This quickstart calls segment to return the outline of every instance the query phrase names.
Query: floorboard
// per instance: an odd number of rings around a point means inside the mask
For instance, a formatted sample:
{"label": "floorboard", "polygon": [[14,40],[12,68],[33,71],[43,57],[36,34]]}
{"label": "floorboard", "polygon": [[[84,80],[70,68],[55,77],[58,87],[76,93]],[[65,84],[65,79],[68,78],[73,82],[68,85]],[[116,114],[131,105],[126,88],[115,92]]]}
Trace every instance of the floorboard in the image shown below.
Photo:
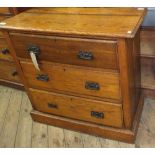
{"label": "floorboard", "polygon": [[10,148],[14,147],[16,135],[17,128],[18,124],[20,109],[22,98],[22,92],[17,90],[13,90],[15,91],[12,91],[9,102],[10,102],[9,104],[4,122],[3,128],[0,135],[0,147],[12,147]]}
{"label": "floorboard", "polygon": [[139,128],[136,140],[136,147],[155,147],[155,100],[147,99],[146,98],[143,110],[141,119]]}
{"label": "floorboard", "polygon": [[98,137],[85,134],[81,134],[82,136],[82,137],[84,148],[100,148],[101,146],[101,145],[100,141]]}
{"label": "floorboard", "polygon": [[65,146],[64,131],[64,129],[52,126],[48,126],[48,135],[49,147],[52,148],[59,148],[57,147],[61,148],[64,148]]}
{"label": "floorboard", "polygon": [[82,135],[78,132],[76,132],[64,129],[65,139],[65,144],[68,149],[68,147],[71,148],[83,148],[84,147],[82,139]]}
{"label": "floorboard", "polygon": [[32,126],[32,120],[30,114],[30,113],[32,109],[30,102],[26,94],[27,93],[23,93],[22,103],[21,108],[19,119],[18,127],[17,132],[15,144],[15,147],[22,147],[27,148],[31,147],[31,142]]}
{"label": "floorboard", "polygon": [[7,111],[10,101],[11,94],[13,90],[6,87],[4,87],[0,86],[0,136],[1,134],[4,123],[5,118],[7,113]]}
{"label": "floorboard", "polygon": [[33,122],[32,133],[32,147],[35,148],[45,148],[49,147],[48,142],[47,126],[47,125],[36,122]]}

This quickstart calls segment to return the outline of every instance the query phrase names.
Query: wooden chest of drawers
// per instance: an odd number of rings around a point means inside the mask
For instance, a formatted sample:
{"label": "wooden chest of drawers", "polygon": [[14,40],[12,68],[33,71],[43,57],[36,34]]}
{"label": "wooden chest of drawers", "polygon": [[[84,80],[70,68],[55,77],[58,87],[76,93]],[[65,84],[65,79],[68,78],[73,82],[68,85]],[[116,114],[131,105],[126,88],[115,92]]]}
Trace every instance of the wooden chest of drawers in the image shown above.
{"label": "wooden chest of drawers", "polygon": [[47,8],[41,9],[37,8],[24,12],[11,19],[6,20],[0,27],[7,40],[19,72],[34,109],[31,113],[33,119],[36,121],[87,133],[128,142],[134,142],[136,135],[143,104],[143,94],[141,93],[140,86],[141,79],[140,74],[140,51],[139,28],[145,14],[145,9],[128,8],[124,9],[116,8]]}
{"label": "wooden chest of drawers", "polygon": [[[0,84],[1,84],[17,88],[22,89],[24,88],[18,75],[18,73],[12,57],[10,53],[9,46],[8,48],[7,42],[1,31],[0,32]],[[1,22],[25,10],[27,8],[16,8],[0,7],[0,22]]]}

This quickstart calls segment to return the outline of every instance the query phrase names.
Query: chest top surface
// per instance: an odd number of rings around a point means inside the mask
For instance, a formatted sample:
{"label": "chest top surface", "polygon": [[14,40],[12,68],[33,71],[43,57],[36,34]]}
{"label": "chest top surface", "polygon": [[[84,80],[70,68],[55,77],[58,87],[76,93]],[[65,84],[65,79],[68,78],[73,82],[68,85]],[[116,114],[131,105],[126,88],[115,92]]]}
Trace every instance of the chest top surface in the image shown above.
{"label": "chest top surface", "polygon": [[0,29],[5,29],[11,31],[20,31],[28,33],[48,34],[61,35],[93,36],[100,37],[114,37],[133,38],[135,35],[139,27],[143,20],[146,10],[142,8],[86,8],[34,8],[36,9],[31,9],[14,17],[10,19],[5,20],[5,24],[0,25]]}

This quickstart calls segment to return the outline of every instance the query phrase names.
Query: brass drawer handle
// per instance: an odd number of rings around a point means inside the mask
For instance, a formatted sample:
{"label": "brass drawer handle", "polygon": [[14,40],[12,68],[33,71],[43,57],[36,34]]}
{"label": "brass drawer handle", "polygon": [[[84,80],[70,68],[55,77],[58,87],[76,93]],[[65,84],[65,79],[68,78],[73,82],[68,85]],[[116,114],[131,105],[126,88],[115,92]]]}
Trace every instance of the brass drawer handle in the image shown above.
{"label": "brass drawer handle", "polygon": [[91,52],[79,51],[78,55],[77,55],[79,59],[88,60],[93,60],[93,58],[94,58],[92,53]]}
{"label": "brass drawer handle", "polygon": [[104,113],[103,112],[91,111],[91,116],[97,118],[103,119],[104,117]]}
{"label": "brass drawer handle", "polygon": [[9,49],[5,48],[4,47],[1,51],[3,55],[4,53],[4,55],[9,53]]}
{"label": "brass drawer handle", "polygon": [[48,75],[40,74],[39,73],[36,77],[37,80],[47,82],[49,81],[49,79]]}
{"label": "brass drawer handle", "polygon": [[100,89],[100,85],[99,84],[95,82],[91,82],[87,81],[85,84],[85,88],[91,90],[99,90]]}
{"label": "brass drawer handle", "polygon": [[32,45],[28,47],[27,50],[29,53],[33,63],[35,67],[39,72],[40,70],[39,65],[37,59],[37,58],[40,53],[40,51],[39,47],[35,46],[36,45]]}
{"label": "brass drawer handle", "polygon": [[48,103],[48,107],[51,108],[53,108],[58,109],[58,108],[57,104],[53,103]]}

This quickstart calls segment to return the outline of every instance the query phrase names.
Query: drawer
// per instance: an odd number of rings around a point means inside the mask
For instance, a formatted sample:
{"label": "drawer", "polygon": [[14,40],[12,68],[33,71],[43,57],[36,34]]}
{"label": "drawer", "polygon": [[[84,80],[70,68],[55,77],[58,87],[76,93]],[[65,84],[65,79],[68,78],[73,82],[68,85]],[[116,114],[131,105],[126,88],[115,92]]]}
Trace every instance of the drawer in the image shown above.
{"label": "drawer", "polygon": [[77,97],[59,94],[51,92],[41,91],[33,89],[30,89],[30,90],[32,96],[34,108],[39,111],[51,114],[53,114],[70,118],[86,121],[104,125],[112,126],[117,127],[122,127],[122,109],[121,105],[112,103],[99,101],[86,99]]}
{"label": "drawer", "polygon": [[5,80],[11,81],[14,82],[20,83],[20,80],[17,73],[16,68],[13,62],[3,61],[0,60],[0,79]]}
{"label": "drawer", "polygon": [[13,59],[9,52],[8,46],[6,40],[4,38],[0,38],[0,59],[5,60],[7,60],[12,61]]}
{"label": "drawer", "polygon": [[30,35],[16,34],[14,33],[10,35],[15,49],[18,57],[21,58],[25,58],[30,59],[30,55],[27,51],[28,47],[35,47],[40,49],[40,53],[38,56],[38,60],[41,60],[55,62],[66,64],[70,64],[84,66],[95,67],[99,67],[107,69],[116,69],[118,68],[117,61],[117,41],[105,40],[83,39],[74,38],[54,37],[50,36]]}
{"label": "drawer", "polygon": [[10,11],[8,7],[0,7],[0,14],[10,14]]}
{"label": "drawer", "polygon": [[50,91],[56,90],[65,92],[78,94],[85,95],[102,98],[120,99],[120,93],[119,78],[119,74],[116,72],[109,72],[102,69],[98,70],[91,68],[75,66],[67,65],[62,65],[55,63],[44,63],[40,64],[41,72],[38,73],[34,67],[32,63],[28,62],[21,61],[21,64],[23,72],[25,77],[28,82],[29,87],[42,89]]}

